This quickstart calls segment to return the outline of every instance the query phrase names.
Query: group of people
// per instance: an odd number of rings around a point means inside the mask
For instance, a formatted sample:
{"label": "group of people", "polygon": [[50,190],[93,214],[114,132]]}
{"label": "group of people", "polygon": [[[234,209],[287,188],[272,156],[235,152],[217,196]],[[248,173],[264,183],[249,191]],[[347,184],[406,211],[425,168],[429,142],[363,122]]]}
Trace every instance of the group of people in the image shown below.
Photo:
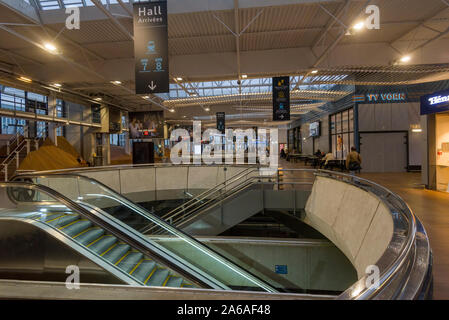
{"label": "group of people", "polygon": [[[352,174],[361,170],[362,159],[360,154],[358,153],[356,148],[352,147],[346,158],[345,163],[346,169],[350,171],[351,175]],[[320,164],[320,166],[324,166],[324,168],[328,168],[329,161],[335,160],[334,156],[332,152],[325,153],[320,150],[316,150],[318,151],[314,154],[318,159],[318,164]]]}

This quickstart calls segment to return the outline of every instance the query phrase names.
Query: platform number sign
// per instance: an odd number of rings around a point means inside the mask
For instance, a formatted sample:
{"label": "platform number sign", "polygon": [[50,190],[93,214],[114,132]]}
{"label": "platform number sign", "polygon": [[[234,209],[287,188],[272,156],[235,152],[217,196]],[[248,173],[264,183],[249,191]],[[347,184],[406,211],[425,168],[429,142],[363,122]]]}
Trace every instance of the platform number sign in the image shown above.
{"label": "platform number sign", "polygon": [[274,77],[272,81],[273,81],[273,121],[286,121],[290,120],[290,77]]}
{"label": "platform number sign", "polygon": [[136,94],[169,93],[169,68],[168,45],[168,32],[167,1],[155,1],[157,2],[135,3],[133,7],[134,17],[134,37]]}

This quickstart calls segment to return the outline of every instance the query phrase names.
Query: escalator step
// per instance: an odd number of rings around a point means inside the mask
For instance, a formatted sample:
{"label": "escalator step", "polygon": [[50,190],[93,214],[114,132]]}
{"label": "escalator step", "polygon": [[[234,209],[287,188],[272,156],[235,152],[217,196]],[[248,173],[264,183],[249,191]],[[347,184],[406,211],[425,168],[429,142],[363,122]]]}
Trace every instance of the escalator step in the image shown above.
{"label": "escalator step", "polygon": [[95,252],[99,254],[103,253],[104,252],[113,245],[117,242],[117,238],[111,235],[104,235],[95,240],[88,245],[89,248]]}
{"label": "escalator step", "polygon": [[77,214],[68,214],[58,218],[52,219],[46,222],[49,224],[57,228],[65,226],[79,219],[81,217]]}
{"label": "escalator step", "polygon": [[61,217],[65,215],[65,213],[44,213],[46,214],[40,213],[36,218],[36,220],[43,221],[43,222],[47,222],[56,218],[57,218]]}
{"label": "escalator step", "polygon": [[72,224],[66,227],[61,228],[61,230],[65,233],[70,236],[72,236],[76,235],[92,226],[92,224],[90,221],[82,219],[83,220],[79,220]]}
{"label": "escalator step", "polygon": [[128,273],[136,266],[143,257],[143,254],[139,252],[131,252],[121,261],[118,262],[118,267]]}
{"label": "escalator step", "polygon": [[95,240],[102,236],[104,234],[104,230],[96,227],[84,231],[79,234],[74,236],[74,240],[75,239],[80,243],[84,245],[91,243]]}
{"label": "escalator step", "polygon": [[130,246],[126,244],[117,243],[115,246],[113,246],[100,255],[104,256],[103,257],[113,263],[115,263],[125,255],[129,250],[130,252]]}
{"label": "escalator step", "polygon": [[148,286],[162,286],[167,279],[167,278],[169,275],[169,270],[160,268],[156,268],[156,271],[146,280],[145,284]]}
{"label": "escalator step", "polygon": [[169,287],[175,287],[180,288],[183,282],[183,279],[179,277],[173,276],[169,276],[167,281],[166,282],[164,286]]}
{"label": "escalator step", "polygon": [[129,273],[133,276],[139,280],[139,281],[144,282],[151,273],[156,267],[156,263],[154,261],[150,260],[143,260],[137,268]]}

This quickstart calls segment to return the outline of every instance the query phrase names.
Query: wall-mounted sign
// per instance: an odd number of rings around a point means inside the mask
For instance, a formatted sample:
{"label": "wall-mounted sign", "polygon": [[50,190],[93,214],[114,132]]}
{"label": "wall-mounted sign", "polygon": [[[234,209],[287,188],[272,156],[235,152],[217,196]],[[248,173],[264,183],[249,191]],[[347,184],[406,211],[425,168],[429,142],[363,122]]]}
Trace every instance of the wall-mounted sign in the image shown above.
{"label": "wall-mounted sign", "polygon": [[167,1],[156,1],[158,2],[134,3],[134,34],[135,68],[136,94],[169,93],[169,68],[168,45],[168,36]]}
{"label": "wall-mounted sign", "polygon": [[273,121],[286,121],[290,120],[290,77],[275,77],[272,79],[273,83]]}
{"label": "wall-mounted sign", "polygon": [[431,114],[440,112],[449,111],[449,90],[446,90],[423,96],[421,98],[421,115]]}
{"label": "wall-mounted sign", "polygon": [[218,112],[216,113],[217,125],[217,130],[221,132],[223,134],[225,134],[225,113],[223,112]]}
{"label": "wall-mounted sign", "polygon": [[402,93],[398,92],[400,93],[372,93],[361,95],[354,95],[353,98],[353,102],[364,102],[379,103],[406,102],[407,100],[407,95],[406,93]]}
{"label": "wall-mounted sign", "polygon": [[275,265],[275,273],[278,274],[288,274],[288,270],[287,265]]}

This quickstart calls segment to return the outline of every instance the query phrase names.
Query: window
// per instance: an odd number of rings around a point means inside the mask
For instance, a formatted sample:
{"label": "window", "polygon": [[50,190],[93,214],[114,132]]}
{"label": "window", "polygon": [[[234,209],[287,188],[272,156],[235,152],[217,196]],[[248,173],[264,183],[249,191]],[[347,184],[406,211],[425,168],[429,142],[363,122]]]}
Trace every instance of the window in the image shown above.
{"label": "window", "polygon": [[354,146],[354,112],[353,108],[346,110],[330,116],[330,129],[332,153],[336,159],[345,159],[350,150],[351,147]]}

